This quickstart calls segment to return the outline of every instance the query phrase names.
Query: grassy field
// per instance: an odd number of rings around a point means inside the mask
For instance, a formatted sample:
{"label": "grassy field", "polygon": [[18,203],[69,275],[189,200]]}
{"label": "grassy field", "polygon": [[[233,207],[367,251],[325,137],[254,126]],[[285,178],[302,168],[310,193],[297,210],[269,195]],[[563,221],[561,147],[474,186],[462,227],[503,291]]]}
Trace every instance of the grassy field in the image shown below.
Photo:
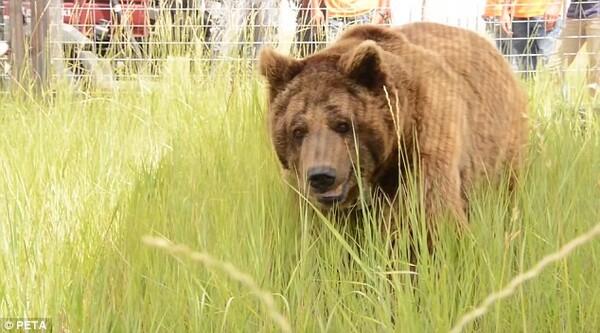
{"label": "grassy field", "polygon": [[[491,294],[507,286],[511,280],[600,222],[600,131],[596,123],[588,123],[583,131],[573,108],[558,102],[540,85],[531,87],[531,154],[513,206],[505,204],[502,191],[474,193],[472,232],[459,240],[443,227],[436,257],[422,254],[416,280],[407,270],[406,253],[401,246],[396,255],[388,255],[386,240],[373,231],[373,220],[365,218],[365,240],[359,245],[342,236],[338,226],[308,212],[283,181],[267,136],[263,89],[259,80],[242,78],[196,81],[184,75],[171,76],[155,87],[81,96],[62,88],[52,102],[37,102],[23,95],[0,95],[0,307],[0,317],[50,317],[55,332],[447,332]],[[600,242],[595,238],[552,260],[525,280],[475,320],[466,322],[463,332],[600,332]]]}

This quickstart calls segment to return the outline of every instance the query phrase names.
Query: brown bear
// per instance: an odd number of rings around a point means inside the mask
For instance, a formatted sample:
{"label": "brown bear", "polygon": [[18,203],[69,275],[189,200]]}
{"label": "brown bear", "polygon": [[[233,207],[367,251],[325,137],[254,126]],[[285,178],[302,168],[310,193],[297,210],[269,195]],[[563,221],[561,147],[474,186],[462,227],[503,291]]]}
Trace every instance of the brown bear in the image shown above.
{"label": "brown bear", "polygon": [[265,48],[259,56],[259,72],[267,81],[270,132],[274,149],[283,168],[298,178],[301,192],[319,209],[352,209],[367,194],[372,198],[382,198],[391,205],[402,203],[402,189],[410,170],[416,170],[428,223],[434,223],[441,213],[448,212],[457,219],[460,227],[467,227],[468,193],[477,181],[495,182],[505,170],[517,173],[527,137],[527,99],[523,86],[506,61],[490,41],[470,30],[436,23],[416,22],[394,28],[372,25],[360,25],[349,29],[332,45],[303,59],[296,59]]}

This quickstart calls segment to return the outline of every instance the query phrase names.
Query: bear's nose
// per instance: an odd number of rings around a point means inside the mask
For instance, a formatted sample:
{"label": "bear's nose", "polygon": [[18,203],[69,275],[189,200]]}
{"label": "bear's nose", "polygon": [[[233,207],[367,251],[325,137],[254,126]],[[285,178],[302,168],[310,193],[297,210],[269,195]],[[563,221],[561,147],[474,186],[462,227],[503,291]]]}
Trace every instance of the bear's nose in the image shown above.
{"label": "bear's nose", "polygon": [[308,169],[308,180],[311,187],[320,192],[324,192],[330,188],[335,182],[336,177],[336,173],[334,169],[329,167],[313,167]]}

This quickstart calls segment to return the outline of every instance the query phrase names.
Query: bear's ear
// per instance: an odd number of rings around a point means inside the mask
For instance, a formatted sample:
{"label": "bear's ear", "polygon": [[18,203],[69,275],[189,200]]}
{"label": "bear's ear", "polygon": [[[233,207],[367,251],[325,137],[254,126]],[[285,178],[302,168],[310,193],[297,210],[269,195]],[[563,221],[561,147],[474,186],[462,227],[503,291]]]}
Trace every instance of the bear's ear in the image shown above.
{"label": "bear's ear", "polygon": [[385,74],[383,66],[382,53],[381,47],[374,41],[370,40],[365,40],[353,50],[341,56],[339,62],[339,66],[342,73],[350,78],[357,83],[371,89],[378,88],[384,85],[385,79]]}
{"label": "bear's ear", "polygon": [[266,78],[269,87],[270,97],[271,101],[284,88],[286,84],[296,76],[304,67],[303,62],[288,56],[279,53],[271,47],[267,47],[260,52],[258,62],[259,73]]}

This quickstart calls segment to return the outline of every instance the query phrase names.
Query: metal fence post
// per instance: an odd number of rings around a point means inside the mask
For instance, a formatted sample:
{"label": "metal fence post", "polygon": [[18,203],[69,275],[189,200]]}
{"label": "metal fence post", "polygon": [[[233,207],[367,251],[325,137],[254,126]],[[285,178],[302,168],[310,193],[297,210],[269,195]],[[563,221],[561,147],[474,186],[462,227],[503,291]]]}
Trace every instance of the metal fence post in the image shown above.
{"label": "metal fence post", "polygon": [[63,18],[62,15],[62,0],[48,0],[49,7],[48,9],[48,17],[49,23],[46,42],[47,42],[47,53],[48,59],[46,63],[49,67],[46,72],[48,76],[48,82],[50,82],[51,78],[57,76],[60,78],[65,79],[64,74],[65,70],[63,50],[61,41],[62,39],[61,26]]}

